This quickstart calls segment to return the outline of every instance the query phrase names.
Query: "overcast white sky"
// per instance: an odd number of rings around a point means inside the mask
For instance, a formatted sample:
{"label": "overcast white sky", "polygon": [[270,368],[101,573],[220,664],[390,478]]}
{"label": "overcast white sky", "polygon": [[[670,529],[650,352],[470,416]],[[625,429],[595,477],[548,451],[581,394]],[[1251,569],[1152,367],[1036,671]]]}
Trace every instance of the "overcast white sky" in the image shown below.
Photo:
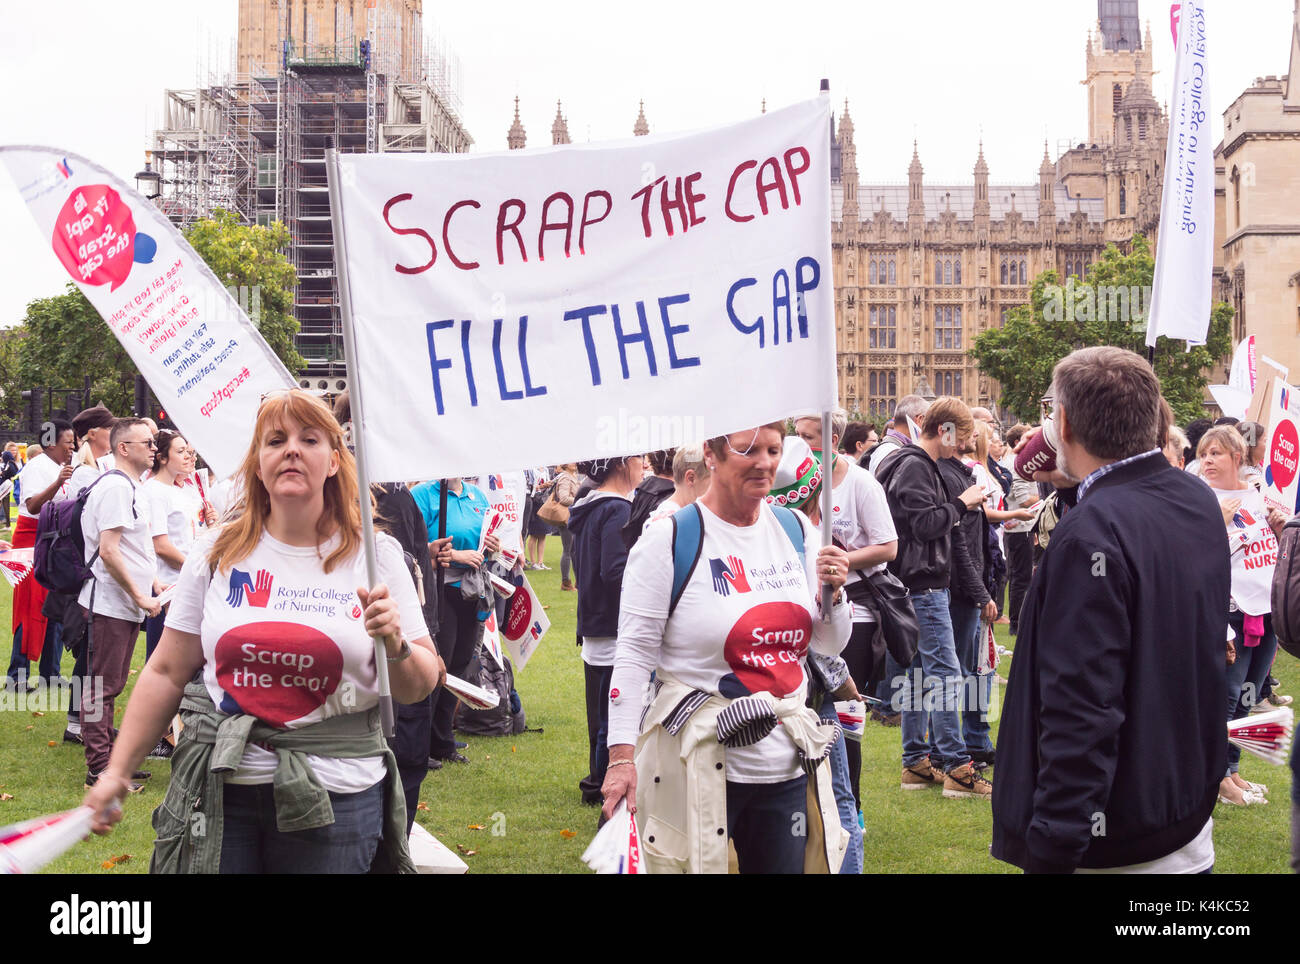
{"label": "overcast white sky", "polygon": [[[447,4],[425,2],[425,11],[463,63],[464,120],[480,151],[503,150],[517,93],[530,145],[549,144],[557,97],[562,100],[574,141],[628,137],[642,98],[652,131],[664,132],[730,122],[757,112],[764,96],[770,108],[815,96],[820,78],[829,77],[838,115],[847,96],[856,129],[860,175],[863,181],[904,181],[915,135],[928,182],[970,182],[981,130],[992,182],[1035,182],[1045,138],[1055,159],[1059,143],[1087,137],[1083,76],[1085,37],[1096,16],[1096,0],[1030,0],[826,3],[660,1],[656,4],[517,0]],[[141,165],[166,87],[194,87],[201,60],[218,72],[231,60],[237,0],[46,0],[5,4],[6,31],[0,39],[0,143],[51,144],[81,153],[128,179]],[[1208,0],[1212,104],[1220,137],[1223,109],[1259,76],[1287,72],[1294,0]],[[0,178],[0,327],[18,323],[29,300],[60,293],[67,278],[4,175]],[[1141,0],[1141,16],[1152,23],[1156,97],[1167,102],[1173,79],[1168,1]]]}

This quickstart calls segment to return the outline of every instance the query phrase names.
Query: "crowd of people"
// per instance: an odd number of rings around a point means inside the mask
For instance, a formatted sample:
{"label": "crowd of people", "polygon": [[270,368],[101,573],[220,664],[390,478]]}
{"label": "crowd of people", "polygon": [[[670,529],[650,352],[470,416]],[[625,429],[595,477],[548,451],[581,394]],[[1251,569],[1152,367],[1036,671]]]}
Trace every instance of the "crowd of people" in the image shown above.
{"label": "crowd of people", "polygon": [[[1146,362],[1120,349],[1084,349],[1058,364],[1040,425],[1000,425],[992,413],[952,398],[902,397],[882,433],[845,415],[792,417],[669,450],[481,476],[372,486],[378,580],[367,579],[347,393],[332,406],[298,389],[264,398],[243,467],[228,481],[212,478],[182,435],[96,407],[53,425],[42,453],[15,459],[16,547],[33,545],[43,505],[78,502],[88,579],[73,592],[49,592],[29,577],[15,591],[10,687],[59,684],[63,649],[74,653],[76,686],[64,740],[85,745],[87,798],[102,833],[120,818],[120,802],[150,778],[145,758],[171,758],[171,780],[156,816],[153,870],[234,872],[412,870],[405,840],[428,772],[470,762],[454,728],[458,706],[445,675],[476,680],[488,616],[500,623],[526,571],[545,567],[545,539],[561,537],[561,591],[575,591],[590,753],[577,793],[607,821],[622,804],[638,814],[645,865],[654,872],[859,873],[863,868],[862,752],[848,711],[899,733],[898,789],[993,803],[993,856],[1031,871],[1208,871],[1213,865],[1212,808],[1267,804],[1267,786],[1243,780],[1224,722],[1291,702],[1270,672],[1278,646],[1268,608],[1279,532],[1290,516],[1263,504],[1262,426],[1225,419],[1177,427]],[[375,639],[383,643],[396,707],[395,735],[380,733]],[[143,628],[147,652],[119,733],[112,722]],[[1008,681],[999,674],[998,623],[1016,640]],[[829,488],[831,542],[821,540],[824,489]],[[988,715],[1006,684],[996,741]],[[195,810],[208,819],[202,840],[188,826]],[[1049,451],[1023,476],[1024,453]]]}

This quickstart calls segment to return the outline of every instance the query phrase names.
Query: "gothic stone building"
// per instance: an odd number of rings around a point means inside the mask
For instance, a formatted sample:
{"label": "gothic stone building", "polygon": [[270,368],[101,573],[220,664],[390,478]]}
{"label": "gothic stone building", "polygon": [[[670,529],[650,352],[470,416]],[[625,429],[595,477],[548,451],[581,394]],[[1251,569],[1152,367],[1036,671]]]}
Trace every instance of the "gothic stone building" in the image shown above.
{"label": "gothic stone building", "polygon": [[979,333],[1003,322],[1010,308],[1028,303],[1032,279],[1046,270],[1080,278],[1109,242],[1124,247],[1139,230],[1155,241],[1168,124],[1151,90],[1150,28],[1138,38],[1135,4],[1099,3],[1099,29],[1087,39],[1086,56],[1090,141],[1063,153],[1054,164],[1045,147],[1036,183],[993,183],[980,145],[971,183],[927,185],[916,145],[905,185],[859,183],[853,123],[846,104],[832,143],[832,231],[840,404],[850,411],[879,418],[891,415],[898,398],[910,392],[957,395],[973,406],[997,407],[999,387],[980,372],[967,353]]}

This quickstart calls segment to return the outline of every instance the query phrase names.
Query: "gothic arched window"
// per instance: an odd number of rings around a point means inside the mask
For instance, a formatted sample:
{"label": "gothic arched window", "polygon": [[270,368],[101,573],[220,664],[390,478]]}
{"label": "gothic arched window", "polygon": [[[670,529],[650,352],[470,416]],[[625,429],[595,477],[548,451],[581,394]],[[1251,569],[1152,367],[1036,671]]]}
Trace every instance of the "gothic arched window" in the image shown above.
{"label": "gothic arched window", "polygon": [[873,259],[869,261],[869,271],[868,284],[876,284],[877,280],[877,262]]}
{"label": "gothic arched window", "polygon": [[1127,195],[1125,185],[1121,184],[1119,188],[1119,215],[1126,215],[1127,203]]}
{"label": "gothic arched window", "polygon": [[1001,259],[1000,272],[1000,284],[1004,285],[1008,285],[1008,263],[1006,258]]}
{"label": "gothic arched window", "polygon": [[960,285],[961,283],[961,265],[960,258],[954,260],[954,283]]}
{"label": "gothic arched window", "polygon": [[944,284],[948,285],[952,284],[952,264],[951,260],[944,260]]}

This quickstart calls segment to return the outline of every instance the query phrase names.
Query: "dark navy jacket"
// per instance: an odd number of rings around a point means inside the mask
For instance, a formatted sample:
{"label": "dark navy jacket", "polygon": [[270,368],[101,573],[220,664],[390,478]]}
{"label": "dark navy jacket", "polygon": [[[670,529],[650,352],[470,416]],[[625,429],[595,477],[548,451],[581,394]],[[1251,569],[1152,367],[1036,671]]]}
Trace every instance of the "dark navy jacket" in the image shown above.
{"label": "dark navy jacket", "polygon": [[1218,502],[1204,481],[1172,468],[1158,451],[1099,478],[1056,527],[1024,602],[1000,727],[994,781],[992,856],[1034,872],[1071,872],[1077,867],[1115,867],[1162,858],[1192,841],[1211,815],[1226,762],[1226,633],[1230,585],[1229,559]]}
{"label": "dark navy jacket", "polygon": [[568,526],[573,538],[572,549],[578,588],[577,631],[579,642],[583,636],[612,637],[617,635],[622,578],[628,555],[621,531],[630,516],[631,502],[615,494],[593,491],[571,506]]}

